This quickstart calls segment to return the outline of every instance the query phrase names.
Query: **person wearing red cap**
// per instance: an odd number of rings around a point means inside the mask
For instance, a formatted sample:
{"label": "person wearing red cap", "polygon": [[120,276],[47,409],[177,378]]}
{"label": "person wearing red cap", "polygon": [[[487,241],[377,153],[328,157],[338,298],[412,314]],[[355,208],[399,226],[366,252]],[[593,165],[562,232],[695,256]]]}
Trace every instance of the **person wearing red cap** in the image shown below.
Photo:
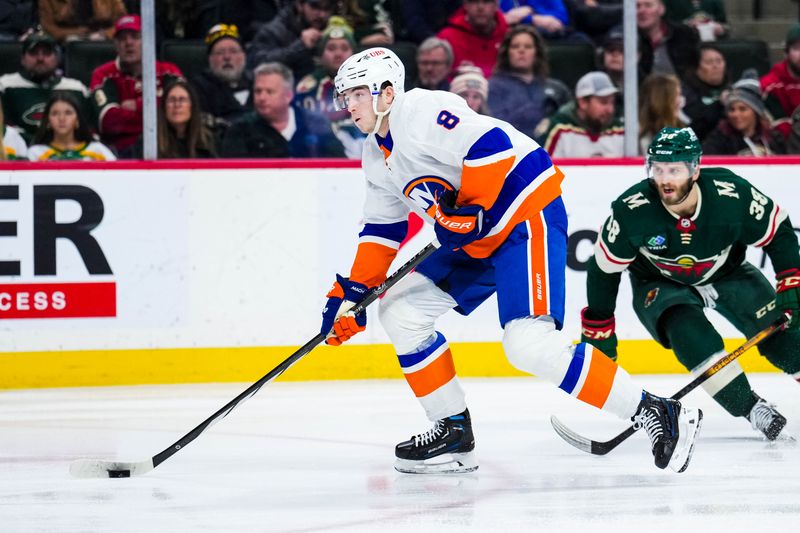
{"label": "person wearing red cap", "polygon": [[[90,85],[97,114],[100,133],[104,142],[113,146],[118,150],[126,148],[134,143],[142,133],[142,57],[141,20],[138,15],[126,15],[117,20],[115,27],[114,43],[118,54],[116,59],[99,66],[93,71]],[[156,61],[156,74],[157,94],[159,98],[166,83],[184,76],[178,67],[170,62]]]}

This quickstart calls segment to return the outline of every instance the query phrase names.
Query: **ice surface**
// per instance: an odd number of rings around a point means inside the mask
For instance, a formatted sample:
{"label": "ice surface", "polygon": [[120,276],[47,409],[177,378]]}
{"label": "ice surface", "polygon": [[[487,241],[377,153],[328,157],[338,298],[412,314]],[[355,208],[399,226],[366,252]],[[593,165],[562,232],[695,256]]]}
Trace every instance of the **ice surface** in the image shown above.
{"label": "ice surface", "polygon": [[[555,434],[548,420],[551,413],[583,435],[605,440],[627,427],[626,423],[577,402],[543,381],[532,379],[465,379],[480,468],[474,475],[420,476],[399,474],[392,469],[394,444],[430,427],[405,383],[399,380],[350,382],[272,383],[153,471],[141,477],[121,479],[74,479],[68,474],[70,462],[79,458],[142,461],[165,449],[250,384],[226,384],[0,391],[0,530],[4,532],[288,532],[343,531],[423,533],[427,532],[518,531],[664,532],[713,531],[793,530],[800,516],[800,445],[786,441],[771,444],[760,438],[744,419],[733,419],[699,389],[684,400],[706,410],[692,464],[684,475],[655,469],[645,435],[637,434],[605,457],[595,457],[570,447]],[[800,436],[800,387],[784,374],[751,375],[753,386],[789,419],[788,432]],[[635,376],[653,392],[670,395],[689,381],[689,376]]]}

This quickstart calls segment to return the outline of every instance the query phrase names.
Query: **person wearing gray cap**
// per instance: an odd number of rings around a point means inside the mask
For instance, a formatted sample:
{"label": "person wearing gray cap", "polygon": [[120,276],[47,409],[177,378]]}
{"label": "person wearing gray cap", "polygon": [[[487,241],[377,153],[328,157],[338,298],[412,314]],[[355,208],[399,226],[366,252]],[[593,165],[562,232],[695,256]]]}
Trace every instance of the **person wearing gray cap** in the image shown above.
{"label": "person wearing gray cap", "polygon": [[607,74],[599,71],[586,73],[577,83],[575,90],[576,100],[561,107],[550,120],[549,128],[544,138],[544,148],[553,158],[564,157],[622,157],[624,153],[624,130],[622,122],[615,112],[615,98],[618,91]]}
{"label": "person wearing gray cap", "polygon": [[735,82],[726,101],[726,116],[702,143],[704,153],[714,155],[732,155],[762,156],[786,153],[786,142],[782,134],[771,128],[764,103],[760,95],[758,80],[746,78]]}

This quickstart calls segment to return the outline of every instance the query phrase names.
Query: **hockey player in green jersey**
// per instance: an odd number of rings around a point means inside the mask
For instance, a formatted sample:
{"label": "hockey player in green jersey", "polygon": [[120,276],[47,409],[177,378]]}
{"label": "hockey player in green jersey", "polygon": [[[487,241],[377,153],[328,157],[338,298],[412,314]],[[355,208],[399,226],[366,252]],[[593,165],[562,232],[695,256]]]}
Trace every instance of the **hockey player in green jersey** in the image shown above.
{"label": "hockey player in green jersey", "polygon": [[[614,313],[622,270],[629,270],[636,315],[655,340],[674,351],[679,361],[697,376],[724,355],[723,340],[704,314],[704,308],[714,309],[749,338],[788,310],[793,314],[787,328],[760,344],[760,352],[775,366],[800,381],[800,258],[798,242],[787,212],[743,178],[724,168],[699,168],[702,149],[692,129],[663,128],[648,148],[646,166],[648,178],[631,187],[612,203],[612,213],[602,227],[588,266],[587,287],[588,306],[582,310],[582,338],[612,357],[616,357],[617,339],[614,330]],[[734,361],[702,385],[729,414],[746,418],[771,441],[777,438],[787,421],[774,406],[758,396],[752,389],[738,361]],[[744,260],[747,245],[764,248],[776,272],[777,290],[760,271]]]}

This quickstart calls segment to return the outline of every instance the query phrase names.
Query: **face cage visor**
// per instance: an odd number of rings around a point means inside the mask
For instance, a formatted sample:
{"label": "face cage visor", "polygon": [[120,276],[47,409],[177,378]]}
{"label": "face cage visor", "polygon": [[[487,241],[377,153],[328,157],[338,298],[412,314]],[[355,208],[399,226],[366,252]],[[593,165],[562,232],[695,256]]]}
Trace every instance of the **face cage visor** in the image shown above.
{"label": "face cage visor", "polygon": [[[692,177],[699,166],[699,157],[691,161],[676,161],[684,164],[688,171],[688,177]],[[649,180],[654,180],[653,168],[656,163],[663,163],[668,161],[654,161],[648,156],[646,164],[646,175]]]}
{"label": "face cage visor", "polygon": [[371,100],[380,93],[371,93],[366,86],[355,87],[344,91],[350,91],[349,94],[341,93],[334,91],[333,100],[334,108],[338,111],[347,110],[351,104],[358,105],[366,101]]}

